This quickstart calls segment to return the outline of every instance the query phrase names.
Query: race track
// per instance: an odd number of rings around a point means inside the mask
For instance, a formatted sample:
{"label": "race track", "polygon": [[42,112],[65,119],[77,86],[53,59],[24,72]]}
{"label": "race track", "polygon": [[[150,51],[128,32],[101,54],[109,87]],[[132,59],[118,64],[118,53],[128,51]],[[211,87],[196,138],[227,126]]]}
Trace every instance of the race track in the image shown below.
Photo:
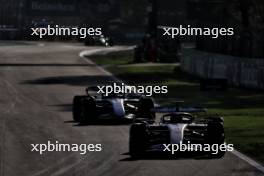
{"label": "race track", "polygon": [[[100,84],[105,84],[111,81],[112,77],[89,61],[79,57],[79,53],[84,50],[104,50],[105,48],[92,47],[88,48],[79,44],[63,43],[25,43],[0,44],[0,150],[0,176],[107,176],[177,176],[212,176],[252,176],[261,175],[263,174],[231,153],[227,153],[224,159],[215,160],[197,159],[180,159],[175,160],[163,159],[164,160],[154,159],[131,160],[127,154],[128,150],[128,136],[129,126],[125,125],[106,125],[80,126],[72,122],[71,104],[73,96],[79,94],[83,94],[85,86]],[[48,140],[63,143],[83,143],[87,144],[94,143],[101,143],[103,147],[103,152],[91,152],[81,156],[78,152],[51,152],[40,155],[36,152],[31,152],[31,144],[42,143],[47,143]]]}

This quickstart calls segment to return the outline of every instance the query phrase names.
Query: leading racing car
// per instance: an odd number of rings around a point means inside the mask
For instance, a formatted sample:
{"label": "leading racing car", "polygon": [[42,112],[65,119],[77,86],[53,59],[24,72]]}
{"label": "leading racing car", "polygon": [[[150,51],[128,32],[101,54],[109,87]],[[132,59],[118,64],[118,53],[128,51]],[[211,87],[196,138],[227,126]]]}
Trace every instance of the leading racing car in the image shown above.
{"label": "leading racing car", "polygon": [[105,94],[101,94],[97,96],[90,96],[89,90],[94,88],[86,88],[86,95],[76,96],[73,99],[73,119],[75,122],[86,123],[91,123],[101,121],[110,120],[120,122],[133,122],[138,116],[143,117],[149,119],[155,119],[155,112],[151,112],[154,107],[154,103],[153,99],[137,94],[110,94],[106,96]]}
{"label": "leading racing car", "polygon": [[[157,152],[165,154],[169,154],[165,149],[164,151],[164,146],[184,144],[201,144],[199,145],[207,144],[211,146],[224,144],[225,136],[223,124],[224,122],[222,117],[215,115],[210,115],[206,113],[206,109],[200,108],[180,108],[179,107],[172,109],[166,108],[155,109],[165,114],[161,118],[160,122],[155,122],[155,121],[142,118],[131,125],[130,131],[129,150],[130,156],[136,158],[141,157],[150,152]],[[225,152],[221,151],[215,154],[213,151],[205,152],[199,153],[200,154],[208,156],[211,158],[220,158],[224,156]],[[202,115],[204,118],[197,117]],[[182,154],[183,152],[178,152],[178,154]],[[191,154],[199,154],[194,152]],[[198,112],[205,112],[201,113]]]}

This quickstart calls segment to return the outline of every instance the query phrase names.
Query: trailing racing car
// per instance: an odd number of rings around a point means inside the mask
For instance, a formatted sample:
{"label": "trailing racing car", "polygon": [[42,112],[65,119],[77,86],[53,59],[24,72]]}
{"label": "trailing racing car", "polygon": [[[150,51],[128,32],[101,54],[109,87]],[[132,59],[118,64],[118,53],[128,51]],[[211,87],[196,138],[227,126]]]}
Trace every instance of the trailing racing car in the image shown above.
{"label": "trailing racing car", "polygon": [[151,112],[154,107],[154,103],[152,99],[142,95],[134,94],[110,94],[106,96],[105,94],[101,94],[98,96],[91,96],[89,93],[89,88],[86,89],[86,95],[76,96],[73,99],[73,119],[75,122],[86,123],[93,123],[93,122],[109,120],[123,122],[121,121],[132,122],[139,116],[149,119],[155,119],[155,112]]}
{"label": "trailing racing car", "polygon": [[[223,124],[224,122],[222,117],[207,114],[205,109],[201,108],[181,108],[177,107],[172,109],[170,108],[160,108],[155,110],[159,112],[165,113],[161,118],[160,122],[156,122],[152,120],[144,119],[135,121],[130,127],[130,131],[129,150],[130,156],[135,158],[142,157],[149,152],[156,152],[164,154],[172,154],[165,150],[164,146],[172,145],[189,144],[208,145],[210,146],[215,145],[224,145],[225,137]],[[192,152],[192,151],[187,154],[196,154],[209,156],[211,158],[220,158],[224,156],[225,152],[221,151],[215,153],[212,151]],[[185,152],[177,152],[179,155]],[[203,115],[199,113],[200,112],[204,112]],[[202,116],[204,118],[198,116]]]}
{"label": "trailing racing car", "polygon": [[100,46],[104,46],[108,47],[109,46],[113,46],[113,40],[109,37],[102,35],[100,36],[94,36],[86,37],[85,42],[84,41],[85,46],[93,46],[97,45]]}

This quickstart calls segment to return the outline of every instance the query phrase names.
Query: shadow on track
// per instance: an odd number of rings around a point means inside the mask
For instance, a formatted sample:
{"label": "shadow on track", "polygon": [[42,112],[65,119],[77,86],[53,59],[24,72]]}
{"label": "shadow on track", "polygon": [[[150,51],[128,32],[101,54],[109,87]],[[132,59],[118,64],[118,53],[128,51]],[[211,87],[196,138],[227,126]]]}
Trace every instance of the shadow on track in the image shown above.
{"label": "shadow on track", "polygon": [[96,65],[94,64],[74,64],[68,63],[70,64],[53,63],[42,63],[38,64],[26,63],[2,63],[1,65],[0,63],[0,67],[84,67],[88,66],[91,67]]}
{"label": "shadow on track", "polygon": [[77,86],[97,85],[99,84],[97,83],[104,83],[104,85],[106,85],[113,82],[113,80],[112,76],[105,76],[94,75],[90,76],[65,76],[49,77],[41,78],[34,80],[28,80],[20,83],[23,84],[37,84],[44,85],[61,84]]}
{"label": "shadow on track", "polygon": [[147,153],[142,156],[138,158],[134,158],[130,157],[128,152],[120,155],[124,155],[129,156],[118,161],[123,162],[130,161],[147,160],[207,160],[218,159],[222,159],[220,158],[214,158],[207,156],[203,154],[184,153],[181,154],[179,152],[177,155],[165,154],[161,152],[151,152]]}
{"label": "shadow on track", "polygon": [[69,112],[70,111],[71,113],[72,109],[72,104],[68,103],[69,104],[65,104],[51,105],[47,105],[50,107],[54,107],[59,108],[56,110],[64,112]]}
{"label": "shadow on track", "polygon": [[[92,122],[86,123],[80,123],[73,121],[71,122],[75,124],[73,126],[77,127],[90,126],[128,126],[132,123],[130,122],[122,121],[106,120],[97,120]],[[63,123],[71,123],[70,121],[66,121]]]}

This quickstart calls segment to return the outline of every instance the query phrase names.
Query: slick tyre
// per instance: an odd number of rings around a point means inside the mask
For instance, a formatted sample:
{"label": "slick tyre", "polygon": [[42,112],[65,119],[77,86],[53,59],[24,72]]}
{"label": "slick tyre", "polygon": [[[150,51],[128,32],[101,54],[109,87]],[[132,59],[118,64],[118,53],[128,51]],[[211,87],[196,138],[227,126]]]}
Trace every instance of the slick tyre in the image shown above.
{"label": "slick tyre", "polygon": [[82,100],[82,105],[83,109],[80,120],[80,123],[83,124],[91,123],[95,118],[96,112],[95,114],[96,110],[96,103],[94,98],[90,96],[88,96]]}
{"label": "slick tyre", "polygon": [[142,118],[146,118],[150,120],[154,120],[156,116],[154,111],[151,110],[154,108],[154,103],[152,99],[150,98],[143,97],[140,99],[139,108],[139,116]]}
{"label": "slick tyre", "polygon": [[[217,122],[213,121],[208,123],[208,144],[213,145],[217,144],[219,145],[224,144],[225,140],[225,136],[223,123],[221,122]],[[219,149],[217,154],[210,153],[210,157],[213,158],[221,158],[225,155],[225,151],[220,151]]]}
{"label": "slick tyre", "polygon": [[80,122],[82,111],[82,100],[86,97],[88,96],[75,96],[73,99],[73,110],[72,108],[73,116],[73,120],[76,122]]}
{"label": "slick tyre", "polygon": [[145,152],[146,148],[147,133],[146,130],[146,124],[142,123],[136,123],[132,125],[130,129],[129,149],[129,153],[132,158],[139,158],[143,156]]}

